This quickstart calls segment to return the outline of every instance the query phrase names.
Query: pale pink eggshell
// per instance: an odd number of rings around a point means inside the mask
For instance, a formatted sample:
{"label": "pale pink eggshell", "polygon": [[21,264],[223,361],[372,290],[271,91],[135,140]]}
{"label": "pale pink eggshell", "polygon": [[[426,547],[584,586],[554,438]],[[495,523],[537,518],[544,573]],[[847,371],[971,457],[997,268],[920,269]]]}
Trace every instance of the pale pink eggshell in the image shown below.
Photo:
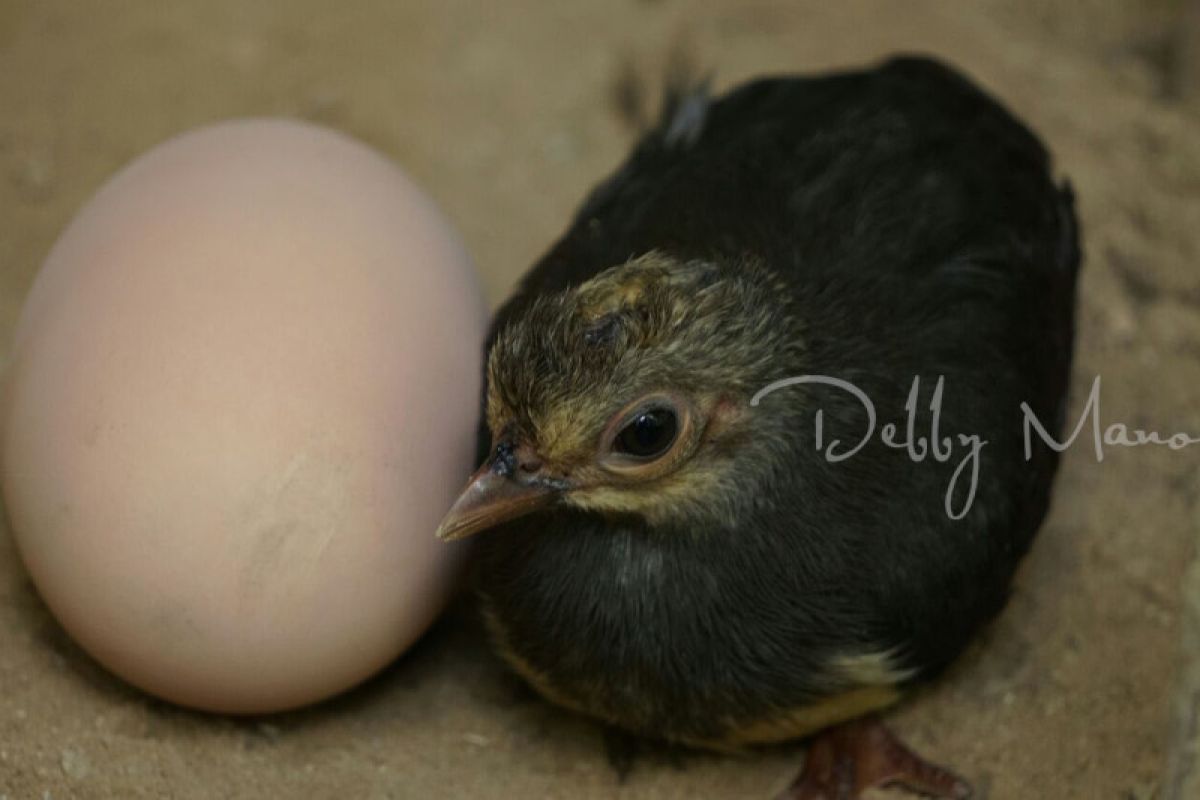
{"label": "pale pink eggshell", "polygon": [[464,550],[437,542],[433,532],[471,467],[479,403],[481,351],[486,315],[469,257],[433,203],[395,165],[351,138],[311,125],[279,119],[226,122],[178,137],[143,155],[108,182],[71,223],[49,255],[24,307],[7,380],[0,461],[6,505],[20,552],[41,595],[70,634],[107,668],[154,695],[197,708],[240,713],[282,710],[321,699],[360,682],[397,656],[425,630],[446,601]]}

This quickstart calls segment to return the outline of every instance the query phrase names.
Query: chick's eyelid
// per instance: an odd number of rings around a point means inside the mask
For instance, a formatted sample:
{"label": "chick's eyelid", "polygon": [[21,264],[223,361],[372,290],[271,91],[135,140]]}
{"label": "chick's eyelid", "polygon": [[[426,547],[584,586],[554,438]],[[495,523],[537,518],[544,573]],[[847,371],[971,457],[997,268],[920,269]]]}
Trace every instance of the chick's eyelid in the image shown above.
{"label": "chick's eyelid", "polygon": [[[683,452],[693,433],[693,416],[689,405],[667,393],[654,393],[627,405],[614,415],[601,437],[599,458],[602,464],[613,471],[632,476],[667,470],[674,466]],[[676,430],[670,445],[660,454],[646,458],[626,453],[616,449],[616,442],[622,431],[640,416],[654,410],[670,411],[675,417]]]}
{"label": "chick's eyelid", "polygon": [[639,417],[652,411],[661,410],[673,413],[677,419],[682,421],[684,414],[679,404],[675,402],[671,396],[664,394],[652,394],[640,398],[636,401],[628,404],[612,415],[600,438],[601,449],[611,449],[621,431]]}

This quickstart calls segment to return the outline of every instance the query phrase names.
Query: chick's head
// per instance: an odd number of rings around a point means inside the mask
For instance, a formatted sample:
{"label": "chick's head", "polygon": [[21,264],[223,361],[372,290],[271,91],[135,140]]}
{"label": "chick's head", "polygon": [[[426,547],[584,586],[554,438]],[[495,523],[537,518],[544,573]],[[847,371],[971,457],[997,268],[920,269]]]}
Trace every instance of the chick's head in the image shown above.
{"label": "chick's head", "polygon": [[757,390],[786,371],[799,344],[784,290],[769,273],[751,263],[724,264],[679,260],[653,252],[607,270],[581,285],[535,298],[498,329],[488,355],[486,417],[492,441],[490,454],[442,523],[438,536],[457,539],[555,503],[595,512],[639,515],[651,523],[680,522],[729,514],[732,496],[748,487],[770,456],[773,424],[748,402]]}

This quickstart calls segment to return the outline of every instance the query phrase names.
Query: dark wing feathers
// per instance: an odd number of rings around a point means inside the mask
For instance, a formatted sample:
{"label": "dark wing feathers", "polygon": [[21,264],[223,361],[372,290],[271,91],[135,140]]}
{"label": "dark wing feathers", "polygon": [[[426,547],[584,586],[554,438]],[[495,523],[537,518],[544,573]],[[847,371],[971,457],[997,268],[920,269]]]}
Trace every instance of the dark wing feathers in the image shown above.
{"label": "dark wing feathers", "polygon": [[783,272],[874,261],[885,269],[912,269],[938,262],[968,241],[976,246],[1005,245],[1010,231],[1061,226],[1060,210],[1046,204],[1047,154],[1035,137],[1002,107],[949,68],[926,58],[899,58],[878,69],[809,78],[766,78],[744,85],[713,102],[703,82],[682,82],[668,88],[660,121],[612,176],[595,188],[579,209],[568,231],[530,271],[496,321],[501,323],[538,293],[563,289],[654,247],[687,257],[756,256]]}

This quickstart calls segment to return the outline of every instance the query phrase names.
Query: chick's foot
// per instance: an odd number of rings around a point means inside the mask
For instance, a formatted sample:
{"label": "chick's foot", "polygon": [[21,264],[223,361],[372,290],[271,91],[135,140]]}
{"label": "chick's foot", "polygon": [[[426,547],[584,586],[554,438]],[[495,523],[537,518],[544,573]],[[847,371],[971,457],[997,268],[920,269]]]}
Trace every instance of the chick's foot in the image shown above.
{"label": "chick's foot", "polygon": [[839,725],[819,733],[812,739],[802,772],[796,781],[775,800],[857,800],[869,787],[900,786],[919,794],[951,800],[965,800],[973,794],[970,785],[949,771],[926,761],[903,745],[877,718],[867,717]]}

